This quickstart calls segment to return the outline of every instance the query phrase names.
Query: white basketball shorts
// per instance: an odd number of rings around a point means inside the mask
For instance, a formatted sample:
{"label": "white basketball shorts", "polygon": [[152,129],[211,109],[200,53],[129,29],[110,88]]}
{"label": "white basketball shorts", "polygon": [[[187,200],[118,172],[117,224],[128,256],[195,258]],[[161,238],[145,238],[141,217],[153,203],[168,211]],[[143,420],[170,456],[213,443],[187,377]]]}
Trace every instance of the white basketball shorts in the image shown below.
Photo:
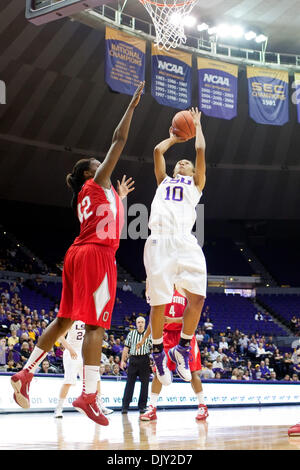
{"label": "white basketball shorts", "polygon": [[185,289],[186,291],[206,297],[207,277],[206,261],[202,250],[194,236],[190,234],[177,237],[173,235],[167,236],[151,234],[146,241],[144,251],[144,263],[147,277],[146,286],[147,299],[151,306],[164,305],[172,302],[174,287]]}
{"label": "white basketball shorts", "polygon": [[78,375],[82,381],[83,375],[83,361],[81,355],[81,351],[77,352],[77,359],[72,359],[68,350],[65,350],[63,355],[64,377],[63,384],[67,384],[76,385],[77,379]]}

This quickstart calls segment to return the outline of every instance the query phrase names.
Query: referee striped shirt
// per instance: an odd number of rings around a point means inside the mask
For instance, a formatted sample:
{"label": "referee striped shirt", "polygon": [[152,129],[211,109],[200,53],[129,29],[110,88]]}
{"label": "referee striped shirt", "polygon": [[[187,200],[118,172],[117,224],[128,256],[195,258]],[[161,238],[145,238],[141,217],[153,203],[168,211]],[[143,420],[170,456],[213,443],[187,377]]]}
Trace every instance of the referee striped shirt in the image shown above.
{"label": "referee striped shirt", "polygon": [[140,349],[136,350],[136,346],[142,339],[146,331],[145,329],[142,333],[139,333],[137,329],[134,330],[130,331],[124,343],[125,346],[129,348],[129,353],[130,355],[139,356],[146,355],[150,354],[150,352],[152,348],[152,342],[151,335],[146,339],[144,344],[143,345]]}

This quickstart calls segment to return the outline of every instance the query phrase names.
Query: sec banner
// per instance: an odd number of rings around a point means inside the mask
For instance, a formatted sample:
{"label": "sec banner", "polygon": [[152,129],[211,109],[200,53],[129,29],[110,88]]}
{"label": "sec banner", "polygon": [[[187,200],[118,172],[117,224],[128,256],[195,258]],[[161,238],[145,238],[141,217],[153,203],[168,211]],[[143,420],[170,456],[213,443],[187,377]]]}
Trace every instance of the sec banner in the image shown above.
{"label": "sec banner", "polygon": [[289,108],[288,93],[289,79],[288,72],[263,68],[251,67],[247,67],[248,88],[249,100],[249,109],[250,117],[256,122],[260,124],[265,124],[281,126],[288,122],[289,118]]}
{"label": "sec banner", "polygon": [[191,79],[192,55],[181,51],[162,51],[152,44],[152,72],[151,93],[158,103],[167,106],[173,107],[179,109],[185,109],[191,106]]}
{"label": "sec banner", "polygon": [[202,112],[208,116],[229,120],[233,119],[237,114],[237,102],[238,80],[238,67],[234,65],[226,63],[198,57],[197,60],[198,76],[199,98],[199,107]]}
{"label": "sec banner", "polygon": [[140,39],[117,30],[107,27],[105,36],[106,50],[106,59],[105,78],[106,82],[112,90],[129,95],[133,95],[139,83],[144,80],[145,74],[145,62],[146,42]]}

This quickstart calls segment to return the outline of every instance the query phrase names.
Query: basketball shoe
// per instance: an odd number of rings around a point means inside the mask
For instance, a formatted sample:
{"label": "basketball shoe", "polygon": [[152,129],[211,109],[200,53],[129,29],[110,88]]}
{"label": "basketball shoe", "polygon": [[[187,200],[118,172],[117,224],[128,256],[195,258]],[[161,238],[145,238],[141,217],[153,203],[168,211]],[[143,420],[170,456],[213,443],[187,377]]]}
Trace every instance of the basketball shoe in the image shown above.
{"label": "basketball shoe", "polygon": [[153,353],[152,355],[156,368],[156,373],[159,380],[162,384],[166,386],[171,384],[172,382],[172,374],[170,370],[168,369],[167,364],[167,357],[164,351],[157,353]]}
{"label": "basketball shoe", "polygon": [[54,418],[63,418],[63,414],[62,409],[63,408],[60,407],[56,408],[54,414]]}
{"label": "basketball shoe", "polygon": [[204,421],[209,416],[207,406],[202,404],[201,403],[198,407],[198,411],[196,416],[196,420],[199,421]]}
{"label": "basketball shoe", "polygon": [[157,419],[156,410],[152,405],[150,405],[148,411],[140,416],[140,420],[145,421],[152,421]]}
{"label": "basketball shoe", "polygon": [[24,369],[19,372],[15,374],[11,378],[11,384],[14,390],[14,394],[13,397],[16,403],[22,408],[26,409],[30,408],[29,389],[31,381],[34,375],[27,370],[28,369]]}
{"label": "basketball shoe", "polygon": [[180,377],[181,378],[185,381],[190,382],[192,378],[191,373],[189,366],[189,359],[191,347],[190,346],[186,347],[180,346],[182,345],[178,345],[170,349],[168,353],[170,360],[176,364],[176,371]]}
{"label": "basketball shoe", "polygon": [[83,392],[77,399],[73,401],[72,406],[80,412],[84,414],[92,420],[98,424],[105,426],[107,426],[109,423],[108,419],[104,415],[97,403],[97,392],[88,394]]}
{"label": "basketball shoe", "polygon": [[288,433],[289,437],[300,437],[300,423],[297,424],[293,426],[288,429]]}
{"label": "basketball shoe", "polygon": [[104,406],[104,401],[103,397],[98,394],[97,397],[97,403],[99,408],[102,412],[104,415],[108,415],[113,413],[115,411]]}

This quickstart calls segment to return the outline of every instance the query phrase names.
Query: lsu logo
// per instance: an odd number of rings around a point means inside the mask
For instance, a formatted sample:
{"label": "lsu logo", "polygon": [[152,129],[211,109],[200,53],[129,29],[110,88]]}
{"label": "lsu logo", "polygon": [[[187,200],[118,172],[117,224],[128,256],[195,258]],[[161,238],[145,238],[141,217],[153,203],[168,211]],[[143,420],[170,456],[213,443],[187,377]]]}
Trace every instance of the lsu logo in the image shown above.
{"label": "lsu logo", "polygon": [[224,77],[205,73],[204,76],[204,82],[208,83],[212,83],[212,84],[225,86],[229,87],[230,85],[229,78]]}
{"label": "lsu logo", "polygon": [[169,72],[173,72],[175,73],[183,76],[184,74],[183,67],[178,65],[166,62],[167,61],[158,60],[158,68],[162,70],[165,70]]}

